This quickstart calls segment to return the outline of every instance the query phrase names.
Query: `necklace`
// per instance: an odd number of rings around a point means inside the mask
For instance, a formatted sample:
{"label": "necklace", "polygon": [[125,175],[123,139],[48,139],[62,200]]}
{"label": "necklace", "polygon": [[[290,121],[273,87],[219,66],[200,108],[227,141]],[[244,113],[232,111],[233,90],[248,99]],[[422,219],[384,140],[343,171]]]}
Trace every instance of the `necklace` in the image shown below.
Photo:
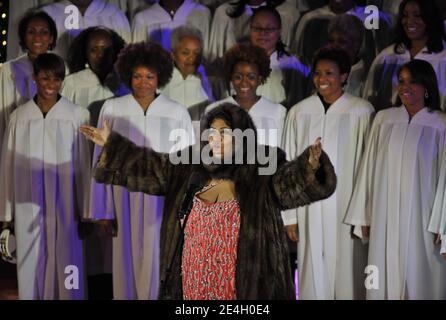
{"label": "necklace", "polygon": [[220,180],[215,180],[212,182],[203,187],[199,192],[196,193],[200,194],[198,193],[203,193],[208,190],[223,182],[225,180],[221,179],[218,179]]}

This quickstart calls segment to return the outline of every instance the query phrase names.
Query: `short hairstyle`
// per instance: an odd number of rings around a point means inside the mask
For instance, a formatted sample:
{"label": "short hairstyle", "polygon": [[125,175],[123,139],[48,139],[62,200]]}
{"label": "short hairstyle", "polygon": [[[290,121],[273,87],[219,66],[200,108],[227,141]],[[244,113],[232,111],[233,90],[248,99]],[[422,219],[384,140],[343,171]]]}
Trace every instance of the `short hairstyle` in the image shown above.
{"label": "short hairstyle", "polygon": [[176,48],[181,40],[183,39],[181,38],[188,37],[193,38],[198,40],[202,49],[203,49],[203,36],[201,31],[195,27],[186,25],[182,25],[174,29],[171,34],[171,45],[172,51],[176,50]]}
{"label": "short hairstyle", "polygon": [[[398,74],[398,78],[400,75],[402,70],[406,69],[410,72],[412,80],[416,83],[421,85],[426,88],[428,94],[428,98],[424,97],[424,102],[426,107],[430,110],[440,110],[440,96],[439,92],[437,79],[436,74],[433,68],[429,62],[423,60],[415,59],[407,63],[402,65],[399,69]],[[399,95],[396,100],[396,106],[401,106],[402,102]]]}
{"label": "short hairstyle", "polygon": [[71,45],[68,53],[67,62],[71,73],[79,72],[85,68],[88,61],[87,51],[88,47],[88,42],[91,36],[97,32],[102,31],[108,33],[110,37],[112,44],[113,51],[108,53],[111,54],[112,65],[116,62],[119,52],[125,47],[125,42],[121,36],[117,34],[114,30],[101,26],[94,26],[88,28],[84,30],[76,37]]}
{"label": "short hairstyle", "polygon": [[33,74],[37,76],[40,71],[52,72],[54,75],[64,81],[65,75],[65,62],[61,57],[56,54],[52,53],[45,53],[37,56],[33,63]]}
{"label": "short hairstyle", "polygon": [[351,68],[351,63],[347,52],[340,48],[329,45],[319,49],[315,54],[312,65],[312,72],[314,73],[316,69],[318,62],[322,60],[328,60],[335,63],[339,69],[341,74],[345,74],[349,75]]}
{"label": "short hairstyle", "polygon": [[404,30],[402,23],[403,16],[405,7],[408,3],[413,2],[417,4],[420,10],[421,17],[426,26],[426,32],[428,36],[427,47],[429,51],[437,53],[443,50],[443,41],[446,39],[443,22],[440,15],[440,11],[433,0],[403,0],[399,7],[399,12],[397,22],[395,28],[395,40],[394,53],[401,53],[401,45],[404,44],[406,48],[411,49],[411,42]]}
{"label": "short hairstyle", "polygon": [[330,20],[328,27],[328,35],[335,31],[339,31],[341,33],[347,35],[347,37],[351,39],[355,42],[361,45],[363,41],[365,33],[365,28],[363,24],[360,19],[353,15],[347,14],[342,14],[337,16]]}
{"label": "short hairstyle", "polygon": [[[262,13],[268,13],[272,15],[278,23],[278,26],[281,30],[282,26],[282,22],[281,17],[278,11],[273,6],[265,5],[267,6],[262,6],[253,10],[253,13],[250,19],[250,25],[251,27],[252,23],[257,16]],[[285,55],[290,56],[290,53],[287,51],[286,46],[283,42],[281,38],[279,36],[276,46],[275,50],[276,49],[278,57],[279,58],[285,54]]]}
{"label": "short hairstyle", "polygon": [[27,12],[21,19],[18,26],[19,44],[23,50],[27,50],[25,39],[28,26],[31,21],[35,19],[41,19],[47,22],[49,28],[50,34],[54,38],[48,49],[51,50],[55,48],[57,39],[57,29],[56,25],[54,21],[46,12],[42,11],[36,11],[32,10]]}
{"label": "short hairstyle", "polygon": [[266,78],[267,79],[271,72],[270,63],[270,59],[264,49],[253,45],[250,43],[241,43],[233,46],[225,53],[224,58],[224,71],[226,80],[229,81],[231,80],[232,74],[237,63],[244,62],[253,64],[257,65],[258,70],[259,74],[262,78],[262,84],[266,82]]}
{"label": "short hairstyle", "polygon": [[129,44],[123,48],[118,56],[118,59],[115,65],[116,69],[124,84],[131,88],[131,80],[133,72],[136,67],[143,66],[155,70],[158,78],[158,87],[163,87],[168,83],[172,76],[173,68],[173,62],[170,54],[160,45],[154,42],[149,41],[147,42],[142,42]]}

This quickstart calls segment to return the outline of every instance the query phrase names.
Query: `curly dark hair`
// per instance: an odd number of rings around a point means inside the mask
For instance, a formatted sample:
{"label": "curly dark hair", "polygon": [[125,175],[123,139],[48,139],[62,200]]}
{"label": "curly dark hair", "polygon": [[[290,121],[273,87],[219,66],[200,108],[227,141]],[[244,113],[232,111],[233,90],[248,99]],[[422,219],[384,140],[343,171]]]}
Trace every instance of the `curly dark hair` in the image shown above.
{"label": "curly dark hair", "polygon": [[109,60],[104,66],[105,69],[103,73],[107,74],[113,69],[113,65],[116,61],[119,53],[125,46],[125,42],[120,35],[119,35],[114,31],[108,28],[100,26],[93,26],[84,30],[76,37],[71,45],[68,53],[67,62],[71,74],[85,69],[88,62],[87,50],[89,38],[96,33],[101,31],[109,34],[112,44],[112,49],[107,52],[108,57],[102,60]]}
{"label": "curly dark hair", "polygon": [[24,51],[27,50],[25,39],[27,28],[30,22],[35,19],[41,19],[47,22],[49,28],[50,34],[53,38],[53,40],[48,49],[51,50],[55,49],[57,38],[57,29],[56,25],[54,21],[46,12],[37,10],[31,10],[26,13],[21,19],[18,27],[19,43],[21,47]]}
{"label": "curly dark hair", "polygon": [[158,78],[158,87],[161,88],[165,86],[171,79],[173,70],[173,61],[170,54],[160,45],[154,42],[149,41],[147,42],[142,42],[129,44],[121,51],[115,64],[115,67],[124,84],[131,88],[132,71],[137,67],[142,66],[155,70]]}
{"label": "curly dark hair", "polygon": [[257,65],[260,77],[262,77],[261,84],[264,84],[271,72],[270,63],[270,59],[264,49],[253,45],[250,43],[241,43],[233,46],[225,53],[224,58],[224,72],[226,80],[229,82],[231,79],[234,68],[238,62],[244,62],[253,64]]}
{"label": "curly dark hair", "polygon": [[426,26],[426,33],[428,34],[427,47],[430,52],[438,53],[444,49],[443,43],[446,39],[443,22],[441,18],[441,14],[436,4],[433,0],[404,0],[400,5],[397,23],[395,27],[395,40],[394,53],[401,53],[400,45],[404,44],[406,48],[411,49],[411,42],[404,30],[402,23],[405,8],[408,3],[413,2],[417,4],[420,10],[421,17]]}

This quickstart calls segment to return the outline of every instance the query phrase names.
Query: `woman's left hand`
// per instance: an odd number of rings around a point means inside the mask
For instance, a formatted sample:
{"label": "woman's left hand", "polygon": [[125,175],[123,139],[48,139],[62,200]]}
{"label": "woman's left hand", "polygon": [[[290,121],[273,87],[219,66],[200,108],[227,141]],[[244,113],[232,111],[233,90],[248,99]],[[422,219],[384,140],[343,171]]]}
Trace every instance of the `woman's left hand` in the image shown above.
{"label": "woman's left hand", "polygon": [[319,160],[322,152],[321,137],[320,137],[316,139],[315,143],[311,146],[309,152],[310,150],[309,162],[310,166],[314,171],[318,169],[320,165],[320,164]]}

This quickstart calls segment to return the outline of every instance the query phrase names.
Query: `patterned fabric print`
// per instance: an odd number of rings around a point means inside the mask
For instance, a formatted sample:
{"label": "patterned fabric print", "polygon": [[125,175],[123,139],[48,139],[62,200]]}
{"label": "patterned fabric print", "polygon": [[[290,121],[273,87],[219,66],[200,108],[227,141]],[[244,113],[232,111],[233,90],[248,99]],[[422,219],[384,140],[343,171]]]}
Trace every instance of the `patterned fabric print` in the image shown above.
{"label": "patterned fabric print", "polygon": [[239,206],[236,199],[215,203],[208,203],[195,196],[193,206],[185,228],[185,239],[182,256],[182,266],[183,298],[187,300],[231,300],[236,299],[235,276],[238,240],[240,224]]}

